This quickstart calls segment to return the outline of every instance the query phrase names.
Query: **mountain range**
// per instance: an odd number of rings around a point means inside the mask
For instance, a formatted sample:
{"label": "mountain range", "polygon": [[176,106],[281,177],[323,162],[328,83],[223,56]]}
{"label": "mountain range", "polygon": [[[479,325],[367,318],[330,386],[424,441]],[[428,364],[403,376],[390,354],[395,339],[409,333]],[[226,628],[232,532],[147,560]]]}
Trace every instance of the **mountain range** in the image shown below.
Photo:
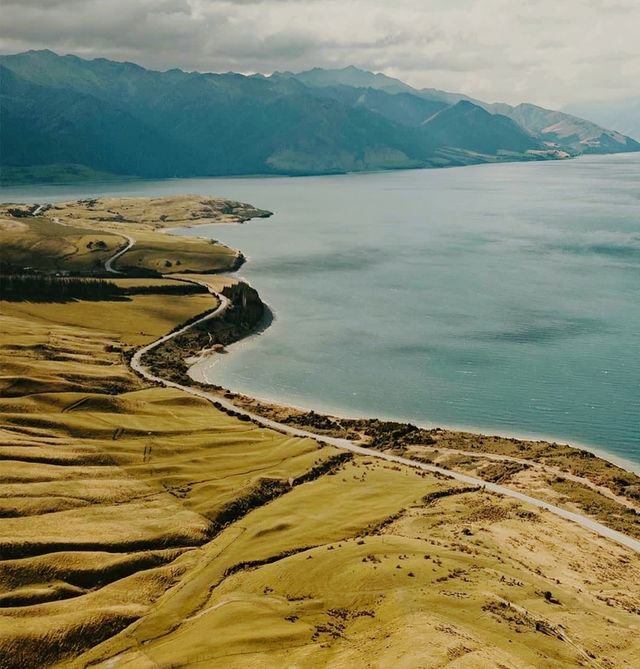
{"label": "mountain range", "polygon": [[89,60],[44,50],[0,56],[0,161],[3,183],[92,174],[130,175],[150,178],[255,174],[316,174],[417,167],[437,167],[506,160],[531,160],[564,158],[586,153],[605,153],[640,150],[638,141],[574,116],[529,105],[490,104],[459,94],[431,89],[415,89],[397,79],[351,67],[339,70],[313,69],[302,73],[277,72],[269,76],[188,72],[176,69],[158,72],[130,63],[100,59]]}
{"label": "mountain range", "polygon": [[584,115],[598,123],[613,127],[639,141],[640,141],[640,95],[617,100],[585,102],[572,105],[566,108],[566,111],[573,114]]}

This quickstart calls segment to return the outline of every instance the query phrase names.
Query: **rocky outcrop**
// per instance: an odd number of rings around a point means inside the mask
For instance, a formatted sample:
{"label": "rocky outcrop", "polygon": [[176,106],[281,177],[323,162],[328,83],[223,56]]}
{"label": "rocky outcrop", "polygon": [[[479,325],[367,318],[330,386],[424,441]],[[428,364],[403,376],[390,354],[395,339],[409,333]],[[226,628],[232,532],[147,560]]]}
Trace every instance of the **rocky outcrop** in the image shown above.
{"label": "rocky outcrop", "polygon": [[[222,316],[202,323],[182,334],[149,351],[142,359],[143,364],[155,375],[190,386],[193,382],[187,374],[188,366],[187,359],[199,353],[204,349],[210,349],[214,347],[225,347],[241,339],[255,331],[269,313],[268,309],[261,300],[257,291],[245,282],[239,282],[223,288],[222,294],[230,300],[230,305]],[[202,317],[202,313],[191,320],[195,321]]]}

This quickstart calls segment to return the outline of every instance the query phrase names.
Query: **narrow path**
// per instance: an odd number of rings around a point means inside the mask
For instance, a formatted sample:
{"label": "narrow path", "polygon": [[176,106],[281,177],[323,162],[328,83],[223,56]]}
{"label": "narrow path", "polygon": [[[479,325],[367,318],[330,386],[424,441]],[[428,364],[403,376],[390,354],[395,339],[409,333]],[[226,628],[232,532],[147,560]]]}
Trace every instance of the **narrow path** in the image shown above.
{"label": "narrow path", "polygon": [[[156,376],[152,374],[142,365],[141,360],[143,355],[169,340],[187,331],[193,327],[199,324],[223,315],[231,303],[226,296],[216,292],[204,282],[194,280],[192,282],[207,287],[210,293],[219,300],[219,304],[217,308],[195,321],[183,327],[176,331],[170,333],[137,350],[132,357],[130,361],[131,368],[146,379],[166,386],[176,388],[194,394],[196,389],[185,386]],[[212,394],[206,394],[209,401],[214,401],[210,398],[217,397]]]}
{"label": "narrow path", "polygon": [[500,462],[511,462],[524,465],[534,470],[573,481],[589,488],[625,507],[640,514],[640,505],[634,503],[630,500],[620,495],[616,495],[613,491],[605,486],[596,484],[588,478],[573,474],[555,466],[546,464],[537,460],[520,458],[513,456],[487,452],[462,450],[437,446],[429,446],[424,450],[441,455],[464,456],[480,460],[488,460]]}
{"label": "narrow path", "polygon": [[136,240],[130,236],[121,232],[117,232],[119,233],[114,233],[126,239],[127,240],[127,244],[108,259],[105,262],[105,271],[115,274],[122,274],[124,273],[113,268],[113,263],[117,260],[124,254],[132,248],[136,242]]}
{"label": "narrow path", "polygon": [[[113,263],[117,260],[134,246],[136,242],[134,238],[127,234],[122,232],[115,232],[111,230],[106,231],[107,232],[123,238],[126,240],[126,244],[103,263],[106,271],[113,274],[124,274],[124,273],[114,268]],[[37,216],[41,211],[45,211],[52,205],[46,204],[42,205],[39,205],[38,209],[33,212],[31,216]],[[54,217],[51,219],[55,223],[63,226],[70,227],[68,223],[62,222],[58,217]]]}
{"label": "narrow path", "polygon": [[360,455],[383,460],[442,475],[448,478],[470,485],[474,485],[547,511],[557,516],[575,523],[605,538],[609,539],[640,553],[640,541],[608,527],[588,517],[566,510],[513,489],[468,475],[411,459],[366,448],[346,439],[325,436],[271,420],[238,407],[225,398],[201,389],[187,386],[156,376],[147,370],[141,363],[142,356],[163,343],[187,331],[198,324],[223,315],[229,305],[229,300],[223,295],[208,287],[210,293],[220,300],[219,307],[198,320],[143,347],[134,354],[130,362],[132,369],[149,381],[180,390],[245,416],[256,423],[279,432],[293,436],[312,439],[320,443],[328,445]]}

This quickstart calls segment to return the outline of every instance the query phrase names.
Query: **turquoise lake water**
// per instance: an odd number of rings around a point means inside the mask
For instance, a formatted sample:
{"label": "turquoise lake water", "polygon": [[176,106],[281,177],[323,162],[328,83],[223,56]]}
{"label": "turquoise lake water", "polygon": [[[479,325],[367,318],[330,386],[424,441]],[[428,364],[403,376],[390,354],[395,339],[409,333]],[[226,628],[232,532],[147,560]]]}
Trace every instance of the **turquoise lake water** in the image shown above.
{"label": "turquoise lake water", "polygon": [[239,273],[255,286],[276,315],[269,330],[233,348],[207,371],[212,381],[247,394],[316,409],[472,428],[490,432],[544,436],[592,446],[640,464],[640,154],[582,158],[564,162],[488,165],[463,168],[320,177],[167,180],[71,187],[13,188],[0,191],[3,200],[42,201],[108,193],[150,195],[193,193],[231,197],[275,211],[274,217],[237,226],[208,226],[182,232],[213,237],[243,251],[249,260]]}

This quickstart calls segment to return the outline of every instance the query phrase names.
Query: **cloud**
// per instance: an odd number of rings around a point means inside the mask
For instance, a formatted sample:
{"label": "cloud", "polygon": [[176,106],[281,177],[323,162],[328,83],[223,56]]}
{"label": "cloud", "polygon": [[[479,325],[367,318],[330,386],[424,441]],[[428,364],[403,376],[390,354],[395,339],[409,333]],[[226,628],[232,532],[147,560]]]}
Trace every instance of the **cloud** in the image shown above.
{"label": "cloud", "polygon": [[640,20],[640,4],[635,0],[532,0],[524,4],[510,0],[355,0],[136,0],[4,0],[0,50],[5,53],[35,48],[49,48],[62,53],[136,61],[145,66],[161,69],[180,67],[187,70],[261,72],[304,69],[315,66],[342,67],[351,64],[397,76],[418,87],[430,87],[459,91],[490,101],[502,100],[515,103],[525,100],[556,107],[572,101],[625,97],[640,77],[640,41],[635,37]]}

